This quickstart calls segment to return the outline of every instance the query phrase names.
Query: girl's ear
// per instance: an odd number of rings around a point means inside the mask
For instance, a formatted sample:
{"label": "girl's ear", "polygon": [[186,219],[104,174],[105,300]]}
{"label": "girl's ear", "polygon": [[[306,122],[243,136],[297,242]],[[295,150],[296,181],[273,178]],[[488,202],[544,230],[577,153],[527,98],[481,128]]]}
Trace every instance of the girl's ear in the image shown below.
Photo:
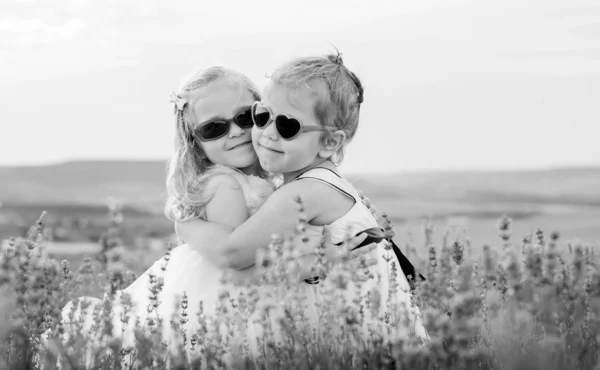
{"label": "girl's ear", "polygon": [[337,130],[337,131],[326,133],[327,137],[323,146],[318,155],[322,158],[329,158],[333,156],[344,144],[346,140],[346,133],[342,130]]}

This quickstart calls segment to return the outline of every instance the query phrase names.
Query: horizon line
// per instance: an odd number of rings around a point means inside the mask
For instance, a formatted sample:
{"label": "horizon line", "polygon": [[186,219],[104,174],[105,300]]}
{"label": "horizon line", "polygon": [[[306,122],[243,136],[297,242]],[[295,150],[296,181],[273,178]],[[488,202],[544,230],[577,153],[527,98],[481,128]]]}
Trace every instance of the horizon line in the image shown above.
{"label": "horizon line", "polygon": [[[350,174],[362,174],[385,175],[410,174],[447,173],[508,173],[543,172],[573,170],[600,170],[600,164],[584,164],[570,165],[549,166],[508,167],[498,168],[482,168],[478,167],[454,168],[433,168],[411,169],[388,171],[381,170],[377,171],[358,171],[344,168],[344,172]],[[146,163],[157,163],[161,162],[167,164],[169,158],[159,159],[161,158],[140,158],[136,159],[116,158],[83,158],[79,159],[71,159],[46,163],[18,164],[0,164],[0,169],[33,168],[41,168],[65,165],[76,163],[121,163],[125,162]]]}

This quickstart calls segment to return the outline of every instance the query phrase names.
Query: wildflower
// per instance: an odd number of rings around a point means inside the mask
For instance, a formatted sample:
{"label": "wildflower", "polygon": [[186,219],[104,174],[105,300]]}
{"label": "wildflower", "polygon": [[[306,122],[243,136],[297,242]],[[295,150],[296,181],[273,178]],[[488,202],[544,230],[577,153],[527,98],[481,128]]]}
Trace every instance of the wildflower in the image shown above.
{"label": "wildflower", "polygon": [[432,244],[429,248],[429,265],[433,271],[434,271],[437,266],[436,251],[434,246]]}
{"label": "wildflower", "polygon": [[461,242],[457,240],[453,243],[453,253],[452,257],[456,264],[460,266],[464,260],[464,248],[463,244],[459,243]]}
{"label": "wildflower", "polygon": [[425,239],[424,243],[426,247],[433,245],[433,238],[434,226],[432,222],[428,219],[423,220],[423,228]]}
{"label": "wildflower", "polygon": [[386,239],[390,240],[395,236],[395,232],[393,230],[393,225],[391,221],[386,213],[382,213],[384,234]]}
{"label": "wildflower", "polygon": [[545,239],[543,231],[541,229],[537,229],[535,232],[537,241],[539,246],[545,246]]}
{"label": "wildflower", "polygon": [[504,242],[506,243],[510,240],[511,236],[511,232],[510,228],[512,223],[512,219],[511,219],[506,215],[504,215],[498,222],[497,224],[499,235]]}

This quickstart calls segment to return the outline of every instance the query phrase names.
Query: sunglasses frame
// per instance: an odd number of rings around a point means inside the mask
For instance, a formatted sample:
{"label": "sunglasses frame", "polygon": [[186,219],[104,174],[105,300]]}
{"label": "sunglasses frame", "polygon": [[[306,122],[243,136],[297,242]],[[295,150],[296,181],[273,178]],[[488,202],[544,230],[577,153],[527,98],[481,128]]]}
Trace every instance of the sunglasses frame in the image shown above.
{"label": "sunglasses frame", "polygon": [[[198,141],[205,142],[217,140],[223,137],[228,134],[231,128],[231,124],[235,123],[239,127],[244,130],[252,128],[254,124],[254,121],[252,117],[252,110],[254,103],[251,105],[242,107],[236,111],[232,118],[226,119],[222,118],[218,118],[205,121],[196,124],[192,130],[192,134]],[[209,124],[213,124],[214,123],[222,123],[227,124],[227,128],[223,134],[217,137],[208,139],[204,138],[197,133],[199,125],[203,127]],[[243,113],[249,111],[250,111],[251,120],[250,118],[251,125],[248,127],[244,127],[240,125],[237,121],[238,117]]]}
{"label": "sunglasses frame", "polygon": [[[305,126],[302,121],[294,117],[289,116],[284,114],[275,115],[272,110],[268,107],[260,103],[260,101],[257,101],[252,104],[251,111],[251,117],[253,122],[257,129],[263,130],[268,127],[271,123],[275,122],[276,131],[280,137],[284,140],[289,141],[294,139],[300,135],[305,132],[324,131],[332,131],[335,129],[318,126]],[[284,138],[281,134],[277,125],[276,120],[278,116],[282,116],[288,119],[294,119],[299,123],[300,127],[299,131],[293,136],[289,138]],[[269,112],[269,118],[266,124],[261,127],[256,124],[255,118],[255,110],[258,105],[260,105]]]}

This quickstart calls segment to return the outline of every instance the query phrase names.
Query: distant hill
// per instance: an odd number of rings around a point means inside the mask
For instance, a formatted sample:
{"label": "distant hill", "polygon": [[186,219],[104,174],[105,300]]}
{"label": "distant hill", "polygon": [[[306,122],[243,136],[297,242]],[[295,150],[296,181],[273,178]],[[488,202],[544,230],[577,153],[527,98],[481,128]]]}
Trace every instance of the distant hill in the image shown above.
{"label": "distant hill", "polygon": [[0,202],[35,204],[39,203],[50,204],[105,204],[109,197],[114,197],[129,203],[140,205],[145,205],[151,208],[162,207],[165,197],[166,161],[73,161],[60,164],[44,166],[0,167]]}
{"label": "distant hill", "polygon": [[[375,204],[385,204],[394,209],[400,209],[398,216],[408,214],[468,212],[501,211],[508,206],[516,210],[540,210],[540,205],[587,206],[600,207],[600,167],[594,168],[569,168],[533,171],[477,172],[419,172],[371,175],[348,175],[349,179],[369,196]],[[166,161],[73,161],[55,165],[28,167],[0,167],[0,202],[7,204],[105,204],[108,197],[115,197],[135,206],[161,213],[165,197]]]}
{"label": "distant hill", "polygon": [[366,191],[375,193],[379,196],[394,197],[420,197],[436,199],[461,199],[466,198],[480,200],[551,202],[574,204],[581,204],[600,205],[600,167],[591,167],[587,168],[563,168],[528,171],[474,171],[418,172],[372,176],[357,176],[355,184]]}

